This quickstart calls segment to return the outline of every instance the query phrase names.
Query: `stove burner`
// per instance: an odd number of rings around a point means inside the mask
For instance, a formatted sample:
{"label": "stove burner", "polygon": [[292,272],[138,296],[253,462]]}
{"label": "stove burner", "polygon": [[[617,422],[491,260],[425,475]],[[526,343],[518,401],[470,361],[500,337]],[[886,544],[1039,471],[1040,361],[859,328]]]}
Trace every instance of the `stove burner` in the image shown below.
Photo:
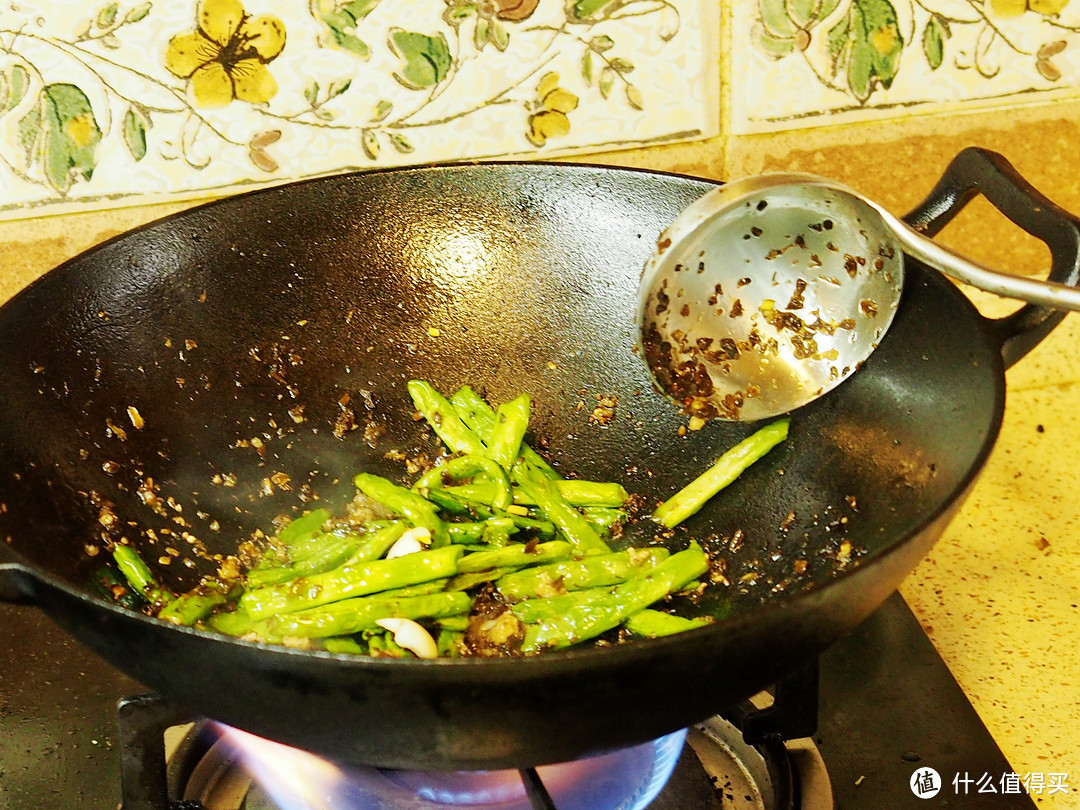
{"label": "stove burner", "polygon": [[735,724],[719,716],[691,728],[643,745],[576,762],[527,770],[438,773],[361,768],[345,772],[318,757],[203,720],[171,731],[178,740],[169,757],[169,794],[203,810],[500,810],[804,810],[832,810],[834,801],[823,761],[809,740],[747,744]]}
{"label": "stove burner", "polygon": [[181,785],[172,793],[199,802],[208,810],[356,810],[485,810],[645,810],[668,781],[682,751],[687,732],[680,731],[642,745],[583,760],[521,771],[427,772],[361,768],[342,769],[315,756],[223,726],[204,724],[193,727],[196,738],[209,734],[214,737]]}
{"label": "stove burner", "polygon": [[834,802],[831,785],[824,761],[812,740],[768,741],[752,745],[745,742],[739,728],[723,716],[716,716],[690,729],[687,740],[721,797],[723,810],[833,810]]}

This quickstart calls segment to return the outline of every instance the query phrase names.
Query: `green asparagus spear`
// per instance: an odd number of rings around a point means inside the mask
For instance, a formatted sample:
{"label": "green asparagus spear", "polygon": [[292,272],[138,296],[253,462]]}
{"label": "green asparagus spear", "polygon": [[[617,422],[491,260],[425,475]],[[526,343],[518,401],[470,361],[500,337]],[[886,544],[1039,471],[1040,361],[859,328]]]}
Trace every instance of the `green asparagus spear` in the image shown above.
{"label": "green asparagus spear", "polygon": [[427,529],[431,533],[433,546],[438,547],[450,542],[444,525],[438,514],[436,506],[421,496],[382,477],[368,473],[359,473],[354,478],[355,486],[367,496],[381,503],[395,514],[405,517],[414,526]]}
{"label": "green asparagus spear", "polygon": [[670,635],[700,627],[708,626],[711,622],[705,618],[699,618],[691,619],[651,609],[644,609],[630,616],[624,623],[624,627],[635,635],[653,638]]}
{"label": "green asparagus spear", "polygon": [[376,560],[383,557],[408,529],[404,522],[395,521],[381,527],[367,534],[361,544],[354,552],[348,562],[353,565]]}
{"label": "green asparagus spear", "polygon": [[573,548],[569,542],[556,540],[537,544],[523,544],[517,543],[489,551],[477,552],[461,557],[457,564],[458,573],[478,572],[501,567],[538,564],[571,556]]}
{"label": "green asparagus spear", "polygon": [[336,636],[322,639],[323,647],[329,652],[336,654],[359,655],[367,655],[367,649],[353,636]]}
{"label": "green asparagus spear", "polygon": [[511,605],[511,611],[521,622],[529,625],[558,618],[565,615],[569,611],[609,597],[615,586],[591,588],[553,596],[538,598],[529,598]]}
{"label": "green asparagus spear", "polygon": [[[614,482],[599,482],[574,479],[559,479],[554,482],[555,489],[571,505],[577,507],[623,507],[630,495],[622,485]],[[494,495],[494,489],[484,481],[474,481],[474,483],[444,487],[445,491],[471,501],[489,503]],[[514,504],[525,506],[534,506],[535,504],[520,487],[512,487],[511,492]]]}
{"label": "green asparagus spear", "polygon": [[392,634],[378,630],[370,630],[362,634],[367,645],[367,654],[371,657],[382,657],[405,658],[409,657],[409,653],[396,643]]}
{"label": "green asparagus spear", "polygon": [[463,521],[461,522],[453,522],[445,524],[451,543],[461,545],[473,544],[481,542],[483,536],[485,521]]}
{"label": "green asparagus spear", "polygon": [[461,573],[449,579],[443,589],[449,591],[455,590],[460,591],[468,591],[486,582],[495,581],[504,575],[519,570],[522,566],[501,566],[503,567],[490,568],[475,572]]}
{"label": "green asparagus spear", "polygon": [[278,541],[289,547],[321,533],[323,524],[331,517],[330,510],[320,508],[305,513],[284,526],[277,534]]}
{"label": "green asparagus spear", "polygon": [[536,504],[542,515],[552,522],[574,547],[575,551],[580,554],[605,553],[611,550],[581,513],[567,503],[559,493],[551,479],[546,477],[539,469],[529,464],[524,458],[515,465],[512,475],[514,480]]}
{"label": "green asparagus spear", "polygon": [[[496,411],[469,386],[464,386],[452,395],[451,402],[460,418],[481,440],[490,436],[495,424]],[[542,472],[545,477],[556,479],[560,476],[542,457],[526,444],[522,444],[519,455]]]}
{"label": "green asparagus spear", "polygon": [[605,597],[567,609],[562,615],[527,626],[522,650],[527,653],[538,652],[546,648],[562,648],[596,636],[619,625],[634,613],[647,607],[679,589],[708,570],[708,560],[701,548],[695,543],[686,550],[672,555],[651,572],[635,577],[616,587]]}
{"label": "green asparagus spear", "polygon": [[320,550],[315,549],[291,565],[283,567],[257,568],[248,573],[247,582],[249,589],[291,581],[299,578],[332,570],[346,564],[356,564],[377,559],[383,556],[404,533],[408,527],[404,521],[392,521],[363,535],[348,535],[339,537],[331,533],[323,535],[324,547]]}
{"label": "green asparagus spear", "polygon": [[113,548],[112,554],[115,562],[129,584],[141,597],[151,604],[164,603],[174,598],[173,594],[159,585],[143,559],[133,547],[118,542]]}
{"label": "green asparagus spear", "polygon": [[429,383],[418,380],[412,380],[407,383],[407,389],[417,409],[444,443],[455,453],[467,453],[484,454],[485,448],[479,436],[465,424],[450,402]]}
{"label": "green asparagus spear", "polygon": [[605,507],[590,506],[581,508],[581,512],[587,521],[601,534],[609,534],[615,526],[626,519],[627,513],[620,509]]}
{"label": "green asparagus spear", "polygon": [[118,569],[115,563],[104,565],[95,570],[88,584],[94,594],[107,601],[134,611],[140,611],[145,602],[143,596],[135,592],[131,584]]}
{"label": "green asparagus spear", "polygon": [[363,542],[363,538],[357,535],[341,537],[328,534],[322,536],[323,542],[322,548],[287,566],[258,567],[248,572],[247,579],[249,587],[255,587],[289,581],[300,577],[322,572],[338,567],[348,561]]}
{"label": "green asparagus spear", "polygon": [[[548,537],[554,535],[555,527],[551,521],[537,519],[522,515],[495,509],[482,502],[468,500],[443,489],[429,489],[427,495],[428,499],[443,511],[456,516],[467,516],[481,522],[480,526],[492,520],[512,522],[518,529],[532,531],[542,536]],[[468,529],[452,529],[453,524],[446,524],[448,532],[460,537],[471,533]],[[453,542],[463,542],[459,539]]]}
{"label": "green asparagus spear", "polygon": [[462,632],[466,630],[470,622],[470,617],[466,612],[460,614],[440,617],[436,619],[436,624],[441,628],[456,632]]}
{"label": "green asparagus spear", "polygon": [[412,597],[431,594],[447,590],[464,590],[459,588],[452,588],[448,586],[456,577],[445,577],[428,581],[378,592],[379,597],[390,598]]}
{"label": "green asparagus spear", "polygon": [[376,627],[376,620],[388,618],[401,618],[416,619],[458,615],[470,609],[472,598],[462,592],[448,592],[411,597],[389,598],[376,595],[348,599],[320,607],[276,616],[267,621],[272,630],[283,637],[314,638],[348,635]]}
{"label": "green asparagus spear", "polygon": [[281,637],[271,631],[268,620],[255,621],[241,611],[214,613],[205,620],[205,624],[214,631],[227,635],[237,637],[251,637],[267,643],[281,643]]}
{"label": "green asparagus spear", "polygon": [[531,398],[526,394],[522,394],[512,400],[499,405],[496,412],[494,423],[486,442],[488,446],[487,453],[489,457],[499,464],[502,469],[509,472],[518,458],[530,418]]}
{"label": "green asparagus spear", "polygon": [[239,592],[239,586],[230,586],[218,581],[211,580],[186,593],[180,595],[168,601],[158,614],[158,618],[181,626],[192,626],[209,616],[215,608],[225,603]]}
{"label": "green asparagus spear", "polygon": [[409,554],[391,559],[377,560],[353,566],[351,565],[291,582],[268,586],[248,591],[239,600],[240,609],[256,620],[282,613],[290,613],[354,597],[361,596],[450,576],[456,574],[458,561],[464,550],[461,546],[449,545],[441,548]]}
{"label": "green asparagus spear", "polygon": [[654,568],[670,555],[665,548],[648,548],[593,555],[573,560],[564,560],[508,574],[497,580],[497,587],[501,595],[511,601],[556,595],[561,592],[616,585],[629,577]]}
{"label": "green asparagus spear", "polygon": [[467,454],[449,460],[425,473],[413,484],[412,491],[424,495],[431,488],[441,488],[455,480],[480,478],[488,483],[491,489],[490,499],[486,502],[496,509],[504,509],[511,504],[510,483],[506,473],[500,465],[491,459],[477,454]]}
{"label": "green asparagus spear", "polygon": [[371,537],[379,530],[394,525],[401,525],[403,520],[395,519],[393,520],[373,520],[356,527],[343,528],[336,527],[328,531],[321,530],[301,541],[290,544],[287,550],[287,562],[282,562],[272,554],[265,555],[258,567],[283,567],[296,564],[324,553],[328,544],[333,542],[335,538],[343,538],[349,536]]}
{"label": "green asparagus spear", "polygon": [[462,631],[444,627],[440,627],[438,635],[436,639],[437,643],[438,654],[440,658],[455,658],[460,657],[460,645],[464,635]]}
{"label": "green asparagus spear", "polygon": [[762,428],[727,451],[708,470],[657,507],[652,518],[670,529],[700,510],[709,499],[734,481],[751,465],[787,437],[790,420],[785,418]]}

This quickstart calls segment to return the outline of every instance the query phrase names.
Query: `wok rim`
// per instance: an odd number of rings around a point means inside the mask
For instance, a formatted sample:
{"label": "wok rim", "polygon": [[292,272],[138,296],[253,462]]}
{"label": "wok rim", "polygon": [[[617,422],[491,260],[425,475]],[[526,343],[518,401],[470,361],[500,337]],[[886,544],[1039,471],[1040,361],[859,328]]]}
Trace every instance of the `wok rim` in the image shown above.
{"label": "wok rim", "polygon": [[[406,668],[410,670],[500,672],[512,666],[515,671],[617,667],[636,660],[656,657],[666,650],[691,645],[698,640],[740,633],[766,616],[792,611],[826,598],[828,591],[881,565],[959,505],[984,468],[1000,434],[1005,408],[1006,385],[1002,341],[987,326],[992,323],[956,285],[931,270],[927,275],[936,286],[935,294],[950,296],[954,305],[966,310],[979,327],[974,336],[993,348],[994,367],[986,372],[992,373],[996,395],[987,429],[976,456],[936,508],[926,514],[910,530],[830,576],[828,580],[792,594],[784,594],[709,625],[666,636],[601,647],[589,645],[547,651],[531,656],[418,659],[381,658],[292,648],[270,643],[251,641],[169,622],[111,603],[60,578],[1,542],[2,555],[11,561],[0,565],[0,571],[17,571],[42,586],[57,590],[96,609],[105,609],[121,620],[140,622],[150,630],[170,629],[194,638],[288,660],[297,659],[323,661],[355,670]],[[469,173],[504,168],[532,171],[650,176],[703,186],[702,194],[724,182],[671,171],[609,165],[591,162],[555,162],[501,159],[472,162],[445,162],[362,170],[285,182],[203,202],[149,221],[115,235],[76,254],[37,277],[0,305],[0,315],[20,298],[51,283],[96,252],[148,230],[216,208],[236,206],[253,197],[286,193],[292,188],[327,183],[348,183],[371,175]],[[911,278],[905,263],[904,286],[907,290]],[[796,423],[800,408],[788,413]],[[905,262],[921,263],[904,253]],[[30,592],[30,602],[37,603],[36,594]]]}

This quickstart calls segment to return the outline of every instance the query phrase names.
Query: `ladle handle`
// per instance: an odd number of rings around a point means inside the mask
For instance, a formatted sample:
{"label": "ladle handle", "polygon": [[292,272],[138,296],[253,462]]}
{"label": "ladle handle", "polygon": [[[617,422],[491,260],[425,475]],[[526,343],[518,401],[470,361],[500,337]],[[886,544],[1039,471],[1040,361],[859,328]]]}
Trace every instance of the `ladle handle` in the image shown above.
{"label": "ladle handle", "polygon": [[[902,218],[904,222],[923,235],[932,237],[942,230],[975,196],[981,194],[1012,222],[1047,245],[1052,258],[1048,281],[1073,287],[1080,283],[1080,220],[1052,202],[1026,181],[1001,154],[970,146],[955,157],[925,200]],[[1009,316],[990,320],[997,331],[1005,364],[1011,366],[1039,343],[1065,317],[1065,310],[1039,304],[1027,304]]]}

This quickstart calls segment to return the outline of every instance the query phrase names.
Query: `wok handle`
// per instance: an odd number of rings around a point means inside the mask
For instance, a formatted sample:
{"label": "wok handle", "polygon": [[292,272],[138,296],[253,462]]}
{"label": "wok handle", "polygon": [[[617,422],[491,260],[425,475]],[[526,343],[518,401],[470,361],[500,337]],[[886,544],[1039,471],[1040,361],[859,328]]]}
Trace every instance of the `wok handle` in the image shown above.
{"label": "wok handle", "polygon": [[[902,218],[906,223],[929,236],[937,235],[976,195],[981,194],[1012,222],[1047,245],[1053,258],[1048,280],[1072,286],[1080,284],[1080,220],[1055,204],[1030,185],[1002,155],[982,148],[968,147],[955,157],[925,200]],[[1013,365],[1047,336],[1065,317],[1066,311],[1029,303],[1010,315],[997,319],[987,319],[997,334],[1006,368]]]}
{"label": "wok handle", "polygon": [[37,579],[29,569],[19,563],[1,563],[0,568],[0,601],[16,604],[25,604],[35,602]]}

